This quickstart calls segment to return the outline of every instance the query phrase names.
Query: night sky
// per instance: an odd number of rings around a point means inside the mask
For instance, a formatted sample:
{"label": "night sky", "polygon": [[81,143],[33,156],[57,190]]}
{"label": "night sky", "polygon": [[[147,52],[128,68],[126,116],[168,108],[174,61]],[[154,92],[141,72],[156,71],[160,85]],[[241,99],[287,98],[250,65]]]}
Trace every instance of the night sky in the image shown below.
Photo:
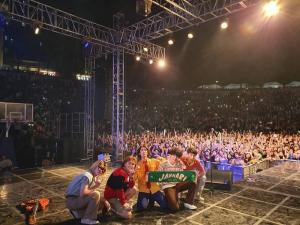
{"label": "night sky", "polygon": [[[222,19],[216,20],[173,34],[175,45],[170,47],[167,46],[168,37],[154,41],[166,48],[168,67],[161,71],[153,66],[141,64],[134,61],[132,56],[128,56],[126,60],[126,75],[127,85],[137,87],[194,88],[202,84],[213,83],[218,80],[220,84],[237,83],[245,83],[259,84],[269,81],[277,81],[285,83],[295,80],[300,80],[300,0],[295,0],[285,1],[280,15],[268,20],[262,17],[260,8],[247,9],[243,11],[229,16],[229,29],[221,32],[219,25]],[[104,25],[111,26],[113,12],[123,11],[130,23],[143,18],[135,14],[135,0],[74,0],[70,1],[64,0],[45,0],[41,2]],[[44,53],[49,62],[59,71],[66,74],[76,73],[82,71],[82,42],[56,34],[43,31],[39,38],[43,43]],[[186,35],[188,31],[194,31],[195,39],[187,40]]]}

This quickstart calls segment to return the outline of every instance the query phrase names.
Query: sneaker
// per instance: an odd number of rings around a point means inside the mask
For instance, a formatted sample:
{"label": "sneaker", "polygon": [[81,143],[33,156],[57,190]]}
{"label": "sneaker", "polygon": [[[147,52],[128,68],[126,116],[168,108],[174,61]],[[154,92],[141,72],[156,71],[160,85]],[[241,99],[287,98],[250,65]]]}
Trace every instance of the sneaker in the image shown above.
{"label": "sneaker", "polygon": [[69,210],[71,214],[74,218],[75,219],[80,219],[80,216],[78,211],[74,210]]}
{"label": "sneaker", "polygon": [[204,203],[205,199],[203,197],[199,196],[198,199],[201,203]]}
{"label": "sneaker", "polygon": [[202,196],[201,198],[201,195],[197,194],[197,197],[196,195],[195,200],[200,201],[202,203],[204,203],[204,199],[205,200]]}
{"label": "sneaker", "polygon": [[90,225],[99,224],[101,223],[97,220],[87,219],[81,219],[81,224],[85,224]]}
{"label": "sneaker", "polygon": [[185,203],[184,202],[184,207],[187,209],[193,210],[197,209],[197,206],[191,204]]}

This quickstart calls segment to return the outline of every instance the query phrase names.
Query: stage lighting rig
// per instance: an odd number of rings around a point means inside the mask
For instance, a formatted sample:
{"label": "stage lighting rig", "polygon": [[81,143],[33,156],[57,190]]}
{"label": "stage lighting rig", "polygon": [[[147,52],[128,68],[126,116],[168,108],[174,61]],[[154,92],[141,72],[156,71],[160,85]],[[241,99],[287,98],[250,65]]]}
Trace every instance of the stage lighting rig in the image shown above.
{"label": "stage lighting rig", "polygon": [[277,0],[272,0],[274,1],[271,1],[267,3],[263,6],[263,13],[264,13],[266,17],[270,17],[274,16],[278,14],[280,10],[280,6]]}
{"label": "stage lighting rig", "polygon": [[173,39],[169,39],[168,41],[168,45],[173,45],[174,44],[174,40]]}
{"label": "stage lighting rig", "polygon": [[151,13],[152,7],[152,0],[136,0],[136,12],[141,15],[147,16]]}
{"label": "stage lighting rig", "polygon": [[187,36],[189,40],[190,39],[193,39],[194,38],[194,34],[190,32],[189,32]]}
{"label": "stage lighting rig", "polygon": [[220,28],[223,30],[227,29],[229,25],[228,21],[224,21],[220,24]]}

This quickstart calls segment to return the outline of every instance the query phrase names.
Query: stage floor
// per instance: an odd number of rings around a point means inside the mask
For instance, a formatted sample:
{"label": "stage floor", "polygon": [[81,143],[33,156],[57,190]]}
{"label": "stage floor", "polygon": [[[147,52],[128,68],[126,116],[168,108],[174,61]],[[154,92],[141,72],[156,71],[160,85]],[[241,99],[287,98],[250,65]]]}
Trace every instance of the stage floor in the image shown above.
{"label": "stage floor", "polygon": [[[194,211],[186,210],[182,210],[177,213],[171,214],[165,214],[157,210],[149,211],[141,213],[135,213],[135,218],[130,221],[121,220],[113,216],[101,221],[101,224],[150,224],[161,225],[178,224],[182,225],[187,224],[210,224],[219,225],[229,224],[236,225],[257,224],[266,225],[285,224],[296,225],[300,225],[300,163],[286,162],[286,163],[263,171],[251,177],[252,179],[235,184],[230,192],[215,190],[212,194],[207,190],[204,191],[205,204],[197,203],[198,209]],[[64,205],[64,193],[69,182],[74,176],[84,171],[85,165],[72,165],[57,166],[47,169],[42,169],[38,168],[25,170],[20,170],[14,173],[9,182],[0,177],[0,225],[24,224],[25,219],[24,215],[19,212],[16,206],[25,200],[43,197],[48,197],[50,201],[47,212],[40,212],[37,214],[38,224],[78,224],[72,218]],[[104,180],[106,180],[111,171],[110,170]],[[106,183],[102,183],[101,191]]]}

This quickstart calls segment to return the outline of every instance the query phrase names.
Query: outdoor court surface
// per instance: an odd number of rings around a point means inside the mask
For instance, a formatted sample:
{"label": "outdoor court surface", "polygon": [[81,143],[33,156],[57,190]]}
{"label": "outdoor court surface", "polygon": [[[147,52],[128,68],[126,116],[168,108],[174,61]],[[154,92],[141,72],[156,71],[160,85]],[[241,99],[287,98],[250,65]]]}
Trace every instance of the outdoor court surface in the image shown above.
{"label": "outdoor court surface", "polygon": [[[288,162],[265,170],[252,176],[252,179],[235,184],[230,192],[215,190],[211,193],[208,189],[204,191],[205,204],[195,202],[199,209],[192,211],[183,209],[177,213],[167,214],[161,212],[157,209],[140,213],[135,213],[135,218],[129,221],[119,219],[114,216],[106,218],[100,218],[101,224],[108,224],[112,225],[123,224],[152,224],[157,225],[168,224],[214,224],[218,225],[235,224],[245,225],[252,224],[270,225],[283,224],[300,225],[300,162]],[[73,219],[64,205],[65,200],[64,195],[66,188],[72,178],[85,170],[85,165],[71,164],[55,166],[47,169],[36,168],[16,171],[8,181],[0,177],[0,225],[24,224],[25,219],[24,215],[19,212],[16,206],[25,200],[43,197],[50,198],[50,203],[46,212],[39,212],[37,215],[37,224],[80,224]],[[111,168],[104,179],[101,189],[102,193],[107,178],[111,171]]]}

